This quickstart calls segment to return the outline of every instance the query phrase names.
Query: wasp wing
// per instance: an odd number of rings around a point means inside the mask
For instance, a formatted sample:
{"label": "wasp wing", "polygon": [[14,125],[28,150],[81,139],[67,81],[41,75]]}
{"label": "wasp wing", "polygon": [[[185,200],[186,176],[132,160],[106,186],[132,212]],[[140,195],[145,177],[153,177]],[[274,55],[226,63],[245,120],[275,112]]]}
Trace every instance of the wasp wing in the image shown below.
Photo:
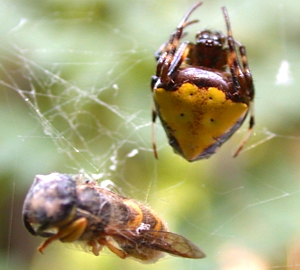
{"label": "wasp wing", "polygon": [[140,231],[140,235],[146,240],[145,243],[148,247],[168,253],[174,255],[187,258],[204,258],[205,254],[193,243],[187,239],[180,235],[173,233],[164,231],[144,230]]}

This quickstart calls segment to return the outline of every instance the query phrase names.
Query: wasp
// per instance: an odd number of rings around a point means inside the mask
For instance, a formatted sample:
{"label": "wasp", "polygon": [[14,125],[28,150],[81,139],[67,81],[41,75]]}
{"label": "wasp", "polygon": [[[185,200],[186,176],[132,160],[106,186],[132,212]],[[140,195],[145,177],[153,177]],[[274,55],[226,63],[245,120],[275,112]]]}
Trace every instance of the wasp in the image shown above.
{"label": "wasp", "polygon": [[86,179],[81,175],[69,175],[57,173],[46,175],[37,175],[25,199],[23,207],[23,220],[26,228],[32,235],[48,238],[37,248],[42,254],[44,250],[51,242],[58,240],[62,242],[82,242],[97,257],[104,246],[119,257],[123,259],[131,257],[143,262],[155,262],[166,253],[186,258],[204,258],[205,254],[194,244],[182,236],[168,231],[166,223],[150,208],[135,200],[124,197],[105,188],[100,187],[96,182]]}

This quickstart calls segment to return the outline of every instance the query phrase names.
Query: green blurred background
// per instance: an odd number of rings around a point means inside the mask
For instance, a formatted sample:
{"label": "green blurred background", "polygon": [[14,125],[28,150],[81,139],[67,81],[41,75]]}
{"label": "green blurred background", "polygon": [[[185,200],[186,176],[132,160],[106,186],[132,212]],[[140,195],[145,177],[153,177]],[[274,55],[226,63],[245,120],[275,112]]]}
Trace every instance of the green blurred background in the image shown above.
{"label": "green blurred background", "polygon": [[[207,0],[191,17],[200,19],[200,24],[190,26],[188,39],[193,40],[194,34],[201,29],[226,30],[220,7],[226,5],[230,16],[234,37],[246,46],[256,90],[255,108],[256,122],[255,131],[244,152],[237,158],[231,158],[247,128],[247,124],[210,159],[189,163],[174,154],[168,144],[161,125],[157,123],[157,142],[159,149],[159,161],[154,159],[151,147],[151,96],[149,81],[155,70],[154,53],[161,44],[166,41],[185,13],[196,1],[161,0],[97,1],[0,1],[1,40],[0,51],[0,126],[0,269],[190,269],[273,269],[293,269],[300,257],[300,248],[297,244],[300,239],[300,88],[300,4],[299,0],[275,1],[261,1]],[[43,256],[35,250],[43,239],[29,235],[23,227],[21,213],[23,200],[36,174],[48,174],[55,171],[66,173],[85,172],[101,180],[112,179],[123,194],[151,205],[168,223],[171,231],[183,235],[198,245],[208,256],[202,260],[188,260],[167,255],[154,265],[144,265],[131,259],[122,260],[105,250],[99,258],[58,242],[48,247]]]}

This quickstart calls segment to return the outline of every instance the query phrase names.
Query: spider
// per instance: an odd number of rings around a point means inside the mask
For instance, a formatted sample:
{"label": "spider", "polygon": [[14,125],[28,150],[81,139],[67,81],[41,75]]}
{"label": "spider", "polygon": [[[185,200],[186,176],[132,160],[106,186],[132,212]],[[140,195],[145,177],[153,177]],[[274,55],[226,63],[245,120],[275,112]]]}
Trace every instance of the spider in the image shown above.
{"label": "spider", "polygon": [[224,16],[227,30],[227,37],[219,31],[213,32],[209,30],[204,30],[197,33],[195,44],[187,41],[180,44],[180,40],[184,35],[183,29],[199,20],[188,21],[189,17],[194,10],[200,6],[203,2],[198,2],[188,11],[168,41],[164,43],[156,54],[157,64],[156,75],[152,77],[151,87],[153,96],[154,104],[152,112],[152,133],[154,156],[158,158],[156,146],[154,125],[158,115],[172,147],[175,153],[180,155],[189,162],[210,157],[223,143],[229,139],[242,124],[250,111],[249,128],[243,140],[234,155],[235,158],[243,148],[250,136],[254,125],[254,87],[251,73],[248,64],[245,47],[233,38],[227,8],[221,7]]}

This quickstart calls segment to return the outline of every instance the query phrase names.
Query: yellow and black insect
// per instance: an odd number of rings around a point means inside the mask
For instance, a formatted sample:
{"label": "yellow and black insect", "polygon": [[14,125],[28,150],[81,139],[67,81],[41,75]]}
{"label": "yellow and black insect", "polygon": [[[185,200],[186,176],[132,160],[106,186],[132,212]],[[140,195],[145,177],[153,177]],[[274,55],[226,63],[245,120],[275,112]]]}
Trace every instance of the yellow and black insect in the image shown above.
{"label": "yellow and black insect", "polygon": [[[190,162],[209,157],[214,154],[217,148],[230,138],[241,125],[250,110],[249,130],[234,156],[237,156],[250,136],[254,123],[254,89],[252,77],[248,64],[245,47],[233,38],[228,14],[226,8],[222,7],[227,29],[227,37],[219,31],[213,32],[208,30],[204,30],[197,33],[195,43],[185,42],[180,43],[185,28],[199,20],[188,21],[189,15],[203,3],[199,2],[190,9],[169,39],[156,53],[157,65],[156,75],[152,77],[151,85],[154,102],[152,117],[153,125],[158,115],[169,139],[169,144],[173,147],[174,151]],[[155,156],[157,157],[156,146],[153,137],[153,145]],[[240,53],[238,57],[237,48]]]}
{"label": "yellow and black insect", "polygon": [[95,182],[85,180],[79,175],[72,176],[58,173],[53,173],[49,175],[37,175],[26,197],[23,208],[23,219],[26,229],[33,235],[47,238],[38,249],[42,253],[51,242],[58,240],[65,242],[80,242],[86,245],[94,255],[98,256],[101,249],[105,246],[112,252],[121,258],[131,257],[144,262],[154,262],[163,256],[164,252],[174,255],[187,258],[204,258],[205,254],[193,243],[180,235],[169,232],[165,223],[154,211],[137,201],[119,195],[104,188],[97,186]]}

